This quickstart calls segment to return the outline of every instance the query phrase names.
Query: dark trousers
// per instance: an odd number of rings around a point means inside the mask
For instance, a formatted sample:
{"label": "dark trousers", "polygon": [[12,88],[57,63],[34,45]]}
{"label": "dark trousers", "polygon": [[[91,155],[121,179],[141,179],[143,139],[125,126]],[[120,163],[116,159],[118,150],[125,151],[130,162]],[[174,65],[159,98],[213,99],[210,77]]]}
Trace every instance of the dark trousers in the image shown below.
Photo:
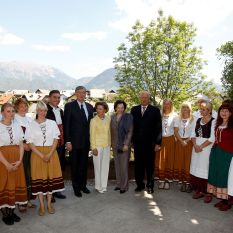
{"label": "dark trousers", "polygon": [[155,154],[154,149],[152,146],[148,146],[142,145],[142,143],[141,143],[138,145],[134,146],[135,167],[135,179],[138,187],[143,188],[145,187],[145,185],[143,181],[144,180],[145,172],[147,177],[147,182],[146,186],[153,189],[154,187],[154,172],[155,158]]}
{"label": "dark trousers", "polygon": [[81,190],[86,187],[87,179],[87,175],[88,159],[89,147],[85,148],[79,149],[73,149],[70,153],[71,172],[72,184],[74,192],[80,191]]}
{"label": "dark trousers", "polygon": [[65,169],[66,162],[65,157],[65,147],[63,144],[62,146],[58,146],[57,148],[57,152],[59,157],[60,165],[63,172]]}

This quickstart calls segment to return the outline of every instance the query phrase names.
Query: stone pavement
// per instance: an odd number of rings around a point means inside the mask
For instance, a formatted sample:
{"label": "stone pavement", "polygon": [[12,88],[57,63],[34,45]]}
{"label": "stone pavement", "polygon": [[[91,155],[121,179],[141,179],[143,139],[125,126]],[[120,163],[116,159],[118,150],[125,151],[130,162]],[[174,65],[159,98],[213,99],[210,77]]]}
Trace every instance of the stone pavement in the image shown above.
{"label": "stone pavement", "polygon": [[88,186],[93,192],[80,198],[74,197],[70,182],[66,182],[66,191],[67,199],[63,200],[57,200],[54,206],[57,212],[53,215],[46,214],[43,218],[37,215],[37,209],[30,209],[24,214],[19,214],[22,219],[20,223],[16,223],[12,226],[7,226],[2,222],[0,222],[0,233],[90,233],[182,233],[186,232],[191,233],[233,233],[233,208],[227,212],[222,212],[213,207],[217,200],[210,204],[203,203],[203,200],[193,200],[190,194],[180,192],[178,183],[173,185],[170,190],[159,190],[156,188],[154,195],[149,195],[145,192],[137,194],[134,192],[135,184],[131,181],[129,192],[120,195],[119,192],[113,191],[114,187],[114,182],[109,181],[108,192],[104,194],[100,194],[94,191],[93,182],[89,181]]}

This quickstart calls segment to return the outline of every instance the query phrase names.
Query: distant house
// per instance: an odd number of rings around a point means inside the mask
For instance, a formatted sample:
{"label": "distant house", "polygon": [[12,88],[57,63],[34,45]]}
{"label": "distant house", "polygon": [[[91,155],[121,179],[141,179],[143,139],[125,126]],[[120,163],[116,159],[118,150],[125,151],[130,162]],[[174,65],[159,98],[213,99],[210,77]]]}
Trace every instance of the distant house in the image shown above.
{"label": "distant house", "polygon": [[49,95],[50,90],[40,89],[38,89],[34,92],[37,94],[44,94]]}
{"label": "distant house", "polygon": [[33,103],[37,103],[39,101],[44,101],[46,104],[48,101],[48,94],[41,94],[33,93],[29,93],[22,96],[22,97],[26,99],[30,104]]}
{"label": "distant house", "polygon": [[105,97],[106,96],[106,92],[105,89],[90,89],[90,98],[97,98],[101,99]]}
{"label": "distant house", "polygon": [[2,94],[0,97],[0,106],[1,106],[6,103],[13,103],[14,102],[14,98],[15,98],[13,94]]}

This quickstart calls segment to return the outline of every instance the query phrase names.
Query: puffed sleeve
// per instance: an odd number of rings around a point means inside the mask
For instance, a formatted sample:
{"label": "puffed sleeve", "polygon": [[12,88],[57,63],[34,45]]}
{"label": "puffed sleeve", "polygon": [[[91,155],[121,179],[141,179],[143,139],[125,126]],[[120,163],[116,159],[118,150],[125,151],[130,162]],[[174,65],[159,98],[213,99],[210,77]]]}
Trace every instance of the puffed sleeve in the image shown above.
{"label": "puffed sleeve", "polygon": [[216,119],[212,120],[211,128],[211,132],[210,137],[208,140],[210,142],[214,143],[215,141],[215,132],[214,134],[215,130],[216,120],[214,120]]}
{"label": "puffed sleeve", "polygon": [[174,121],[173,125],[174,123],[174,127],[179,128],[179,116],[176,116],[173,121]]}
{"label": "puffed sleeve", "polygon": [[52,127],[53,131],[53,139],[59,139],[60,131],[55,121],[51,121],[52,125],[53,123],[53,129]]}
{"label": "puffed sleeve", "polygon": [[192,126],[191,131],[191,138],[196,138],[196,133],[195,128],[196,130],[196,124],[198,119],[194,118],[192,123],[191,124],[191,128]]}

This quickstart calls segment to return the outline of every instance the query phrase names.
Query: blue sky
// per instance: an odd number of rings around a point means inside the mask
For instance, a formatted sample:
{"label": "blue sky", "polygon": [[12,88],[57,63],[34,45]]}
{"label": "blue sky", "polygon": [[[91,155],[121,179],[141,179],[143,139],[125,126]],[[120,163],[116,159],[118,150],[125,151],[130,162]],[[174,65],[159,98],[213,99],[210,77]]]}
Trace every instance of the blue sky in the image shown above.
{"label": "blue sky", "polygon": [[75,78],[87,76],[94,76],[106,69],[113,66],[112,62],[113,57],[117,55],[117,48],[125,39],[136,19],[140,19],[146,26],[153,19],[157,17],[158,9],[163,9],[166,15],[171,15],[179,20],[183,20],[194,23],[198,30],[198,35],[196,39],[196,45],[203,47],[203,57],[208,63],[204,70],[209,79],[219,82],[223,66],[216,56],[216,48],[228,41],[233,39],[233,2],[229,0],[116,0],[27,0],[0,0],[0,61],[24,61],[53,66],[62,70],[69,75]]}

